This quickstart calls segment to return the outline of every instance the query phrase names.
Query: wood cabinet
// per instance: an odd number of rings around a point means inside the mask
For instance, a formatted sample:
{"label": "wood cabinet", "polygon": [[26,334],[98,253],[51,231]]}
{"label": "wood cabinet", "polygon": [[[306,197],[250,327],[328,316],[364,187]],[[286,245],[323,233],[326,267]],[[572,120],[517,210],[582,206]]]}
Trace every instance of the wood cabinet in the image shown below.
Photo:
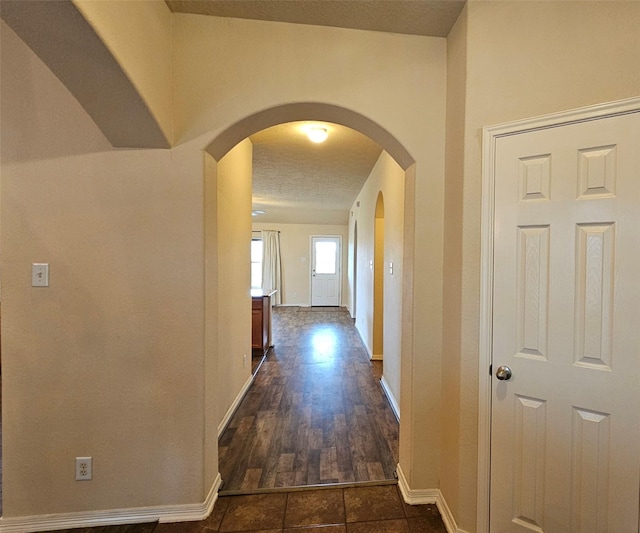
{"label": "wood cabinet", "polygon": [[252,353],[261,355],[265,354],[272,345],[271,332],[271,298],[276,291],[271,291],[259,289],[251,289],[252,303]]}

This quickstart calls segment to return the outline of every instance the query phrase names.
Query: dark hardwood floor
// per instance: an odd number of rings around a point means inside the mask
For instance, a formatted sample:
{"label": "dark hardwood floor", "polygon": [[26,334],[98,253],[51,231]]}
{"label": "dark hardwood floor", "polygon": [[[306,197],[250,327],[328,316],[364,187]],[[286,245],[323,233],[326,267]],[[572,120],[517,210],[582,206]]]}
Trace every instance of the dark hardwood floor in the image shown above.
{"label": "dark hardwood floor", "polygon": [[361,340],[347,311],[339,308],[314,308],[280,307],[273,311],[273,335],[274,345],[257,372],[254,383],[219,440],[219,462],[223,483],[222,494],[247,493],[274,488],[393,480],[398,458],[398,424],[379,383],[383,364],[369,360]]}

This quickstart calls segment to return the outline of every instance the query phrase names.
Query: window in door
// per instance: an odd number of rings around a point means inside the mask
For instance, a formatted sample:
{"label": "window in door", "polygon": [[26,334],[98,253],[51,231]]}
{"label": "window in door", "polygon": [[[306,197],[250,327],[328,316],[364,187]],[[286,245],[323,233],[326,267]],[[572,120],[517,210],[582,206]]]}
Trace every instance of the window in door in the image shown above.
{"label": "window in door", "polygon": [[262,272],[263,250],[263,243],[261,239],[252,239],[251,244],[251,288],[262,288]]}
{"label": "window in door", "polygon": [[315,270],[316,274],[335,274],[336,272],[337,241],[317,241],[315,244]]}

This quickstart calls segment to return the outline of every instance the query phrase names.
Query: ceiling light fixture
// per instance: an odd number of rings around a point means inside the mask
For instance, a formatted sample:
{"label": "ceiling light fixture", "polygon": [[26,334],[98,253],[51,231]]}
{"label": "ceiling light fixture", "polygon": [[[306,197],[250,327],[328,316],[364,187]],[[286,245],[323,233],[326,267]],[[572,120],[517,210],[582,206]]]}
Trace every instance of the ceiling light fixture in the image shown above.
{"label": "ceiling light fixture", "polygon": [[252,216],[257,216],[267,213],[263,210],[253,210],[252,212]]}
{"label": "ceiling light fixture", "polygon": [[307,131],[307,135],[310,140],[315,143],[321,143],[325,141],[328,136],[328,132],[326,128],[322,127],[315,126],[308,129]]}

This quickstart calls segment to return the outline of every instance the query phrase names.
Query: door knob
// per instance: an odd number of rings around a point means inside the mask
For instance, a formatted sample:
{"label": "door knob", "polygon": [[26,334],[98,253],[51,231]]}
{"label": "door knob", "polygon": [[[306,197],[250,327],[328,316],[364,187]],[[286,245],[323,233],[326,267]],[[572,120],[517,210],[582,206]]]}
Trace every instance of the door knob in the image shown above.
{"label": "door knob", "polygon": [[503,381],[508,380],[512,377],[512,373],[511,369],[507,366],[504,365],[497,368],[496,372],[496,376],[498,380],[502,380]]}

